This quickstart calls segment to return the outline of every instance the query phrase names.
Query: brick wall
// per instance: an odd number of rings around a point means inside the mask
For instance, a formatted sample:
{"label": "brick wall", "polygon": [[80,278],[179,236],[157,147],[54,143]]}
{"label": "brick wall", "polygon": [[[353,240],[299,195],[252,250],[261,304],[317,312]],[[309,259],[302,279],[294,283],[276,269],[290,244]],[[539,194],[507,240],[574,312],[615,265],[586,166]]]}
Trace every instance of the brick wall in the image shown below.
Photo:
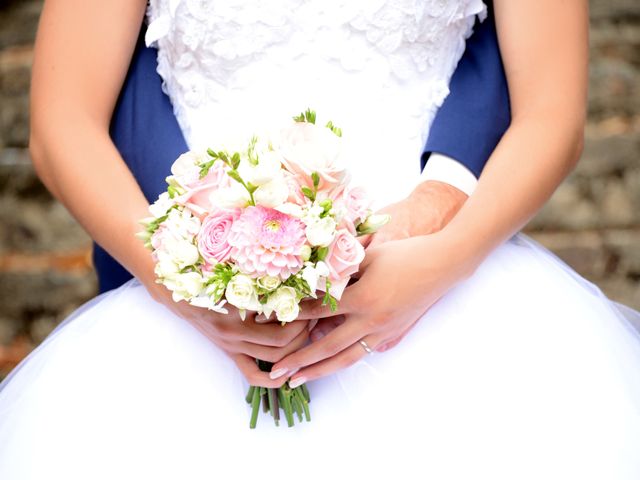
{"label": "brick wall", "polygon": [[[591,0],[591,59],[589,115],[585,153],[577,169],[556,193],[551,201],[525,230],[536,239],[553,250],[582,274],[602,287],[610,297],[640,309],[640,4],[635,0]],[[96,281],[90,265],[90,240],[60,204],[53,199],[35,176],[28,157],[28,93],[33,39],[41,6],[41,0],[0,0],[0,376],[45,336],[66,315],[96,293]]]}

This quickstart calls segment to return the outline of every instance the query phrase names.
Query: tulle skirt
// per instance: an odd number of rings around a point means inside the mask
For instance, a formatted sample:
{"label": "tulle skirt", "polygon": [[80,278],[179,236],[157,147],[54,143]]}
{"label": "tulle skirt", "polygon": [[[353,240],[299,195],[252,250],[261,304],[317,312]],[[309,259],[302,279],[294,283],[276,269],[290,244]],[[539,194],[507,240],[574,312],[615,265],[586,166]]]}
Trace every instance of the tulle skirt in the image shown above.
{"label": "tulle skirt", "polygon": [[78,309],[0,385],[0,478],[4,480],[41,479],[125,479],[334,478],[523,479],[640,479],[640,337],[628,320],[640,320],[639,313],[605,299],[601,292],[540,246],[520,234],[496,250],[468,280],[453,289],[430,309],[397,347],[384,353],[369,355],[354,366],[310,384],[312,422],[276,428],[269,417],[261,417],[255,430],[248,429],[249,407],[244,401],[247,383],[225,354],[188,324],[152,300],[136,280],[100,296]]}

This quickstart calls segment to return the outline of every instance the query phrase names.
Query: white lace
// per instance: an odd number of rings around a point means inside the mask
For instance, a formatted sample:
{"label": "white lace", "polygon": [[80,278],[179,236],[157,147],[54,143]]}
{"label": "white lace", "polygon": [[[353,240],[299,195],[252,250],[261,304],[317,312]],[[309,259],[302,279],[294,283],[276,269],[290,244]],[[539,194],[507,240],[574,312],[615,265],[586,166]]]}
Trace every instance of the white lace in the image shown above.
{"label": "white lace", "polygon": [[375,195],[387,202],[405,194],[418,179],[419,158],[433,115],[448,93],[449,80],[464,49],[465,40],[471,33],[476,14],[484,18],[487,10],[481,0],[224,0],[150,0],[146,42],[158,47],[158,71],[163,79],[163,87],[171,99],[179,123],[191,148],[214,147],[261,130],[309,107],[314,108],[325,121],[329,119],[342,128],[351,148],[351,169],[360,183],[378,191]]}

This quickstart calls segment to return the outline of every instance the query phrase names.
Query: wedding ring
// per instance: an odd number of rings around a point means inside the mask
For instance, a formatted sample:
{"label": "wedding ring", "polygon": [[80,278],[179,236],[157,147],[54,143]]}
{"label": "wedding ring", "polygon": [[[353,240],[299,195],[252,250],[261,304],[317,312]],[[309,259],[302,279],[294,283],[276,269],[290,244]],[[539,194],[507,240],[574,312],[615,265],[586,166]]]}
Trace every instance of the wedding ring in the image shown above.
{"label": "wedding ring", "polygon": [[367,353],[368,354],[372,354],[373,352],[373,351],[365,341],[366,340],[362,339],[358,341]]}

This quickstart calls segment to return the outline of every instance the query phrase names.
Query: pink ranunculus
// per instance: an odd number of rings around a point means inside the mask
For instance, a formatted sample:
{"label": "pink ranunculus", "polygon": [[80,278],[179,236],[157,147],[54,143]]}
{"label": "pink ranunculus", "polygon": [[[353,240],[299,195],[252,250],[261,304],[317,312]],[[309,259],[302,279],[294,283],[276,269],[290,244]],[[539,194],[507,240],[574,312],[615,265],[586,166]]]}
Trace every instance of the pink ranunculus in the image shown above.
{"label": "pink ranunculus", "polygon": [[338,299],[339,299],[350,277],[358,271],[360,263],[364,260],[365,254],[364,248],[358,241],[355,236],[345,229],[339,229],[333,242],[329,247],[328,253],[324,261],[327,265],[329,270],[329,278],[332,283],[331,294]]}
{"label": "pink ranunculus", "polygon": [[232,227],[229,237],[229,243],[232,247],[231,257],[236,263],[241,272],[254,278],[265,276],[278,277],[283,281],[300,270],[303,265],[301,250],[306,241],[305,232],[305,226],[300,220],[271,208],[259,206],[250,206],[245,209]]}
{"label": "pink ranunculus", "polygon": [[186,193],[176,198],[177,203],[184,205],[188,208],[196,215],[202,217],[215,208],[210,195],[218,189],[230,187],[232,180],[227,174],[228,168],[222,161],[216,161],[210,169],[208,173],[204,178],[195,180],[185,185]]}
{"label": "pink ranunculus", "polygon": [[240,209],[226,210],[221,209],[212,212],[203,220],[201,228],[198,234],[198,248],[200,253],[204,259],[207,267],[211,267],[218,263],[227,261],[231,253],[231,247],[228,242],[228,238],[232,225],[239,217],[241,213]]}
{"label": "pink ranunculus", "polygon": [[283,158],[283,164],[288,171],[300,176],[305,185],[311,187],[312,183],[311,177],[312,173],[317,172],[320,178],[319,191],[330,190],[337,185],[343,182],[346,176],[346,167],[341,154],[341,138],[338,137],[328,128],[304,122],[297,122],[291,126],[281,131],[276,146]]}

